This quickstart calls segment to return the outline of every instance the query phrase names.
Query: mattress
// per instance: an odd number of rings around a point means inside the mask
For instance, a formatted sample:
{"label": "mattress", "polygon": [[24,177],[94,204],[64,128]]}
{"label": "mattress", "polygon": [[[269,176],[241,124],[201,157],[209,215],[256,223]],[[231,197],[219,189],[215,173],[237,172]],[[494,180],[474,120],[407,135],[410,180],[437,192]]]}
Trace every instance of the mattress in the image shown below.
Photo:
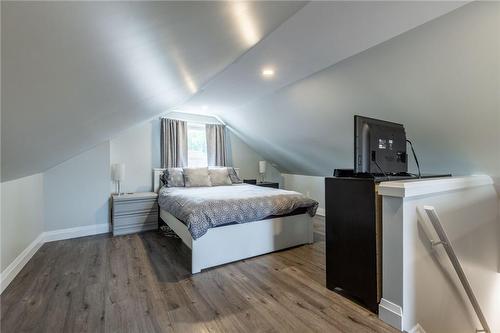
{"label": "mattress", "polygon": [[279,216],[291,214],[303,210],[311,216],[315,215],[319,203],[297,192],[256,186],[247,184],[235,184],[226,186],[200,187],[162,187],[159,192],[158,202],[161,208],[167,211],[185,224],[194,239],[201,237],[211,228],[234,223],[246,223]]}

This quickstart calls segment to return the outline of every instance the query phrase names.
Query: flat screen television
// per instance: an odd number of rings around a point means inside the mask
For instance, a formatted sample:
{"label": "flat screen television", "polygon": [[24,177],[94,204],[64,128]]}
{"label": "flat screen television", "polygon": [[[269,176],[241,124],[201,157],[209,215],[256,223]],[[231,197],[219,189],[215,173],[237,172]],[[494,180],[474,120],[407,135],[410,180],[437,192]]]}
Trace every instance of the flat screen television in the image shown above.
{"label": "flat screen television", "polygon": [[354,120],[354,174],[385,175],[399,175],[406,174],[408,170],[406,147],[406,133],[403,125],[391,122],[355,115]]}

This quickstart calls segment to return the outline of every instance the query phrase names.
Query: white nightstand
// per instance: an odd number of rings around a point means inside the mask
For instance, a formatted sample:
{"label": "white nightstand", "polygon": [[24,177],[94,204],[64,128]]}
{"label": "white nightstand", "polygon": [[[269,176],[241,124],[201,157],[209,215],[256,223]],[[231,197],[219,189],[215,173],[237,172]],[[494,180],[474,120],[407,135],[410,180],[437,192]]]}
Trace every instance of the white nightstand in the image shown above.
{"label": "white nightstand", "polygon": [[158,228],[158,212],[157,193],[151,192],[139,192],[137,193],[123,194],[119,196],[117,195],[112,195],[112,217],[113,235],[120,235],[138,232],[148,230],[154,230]]}

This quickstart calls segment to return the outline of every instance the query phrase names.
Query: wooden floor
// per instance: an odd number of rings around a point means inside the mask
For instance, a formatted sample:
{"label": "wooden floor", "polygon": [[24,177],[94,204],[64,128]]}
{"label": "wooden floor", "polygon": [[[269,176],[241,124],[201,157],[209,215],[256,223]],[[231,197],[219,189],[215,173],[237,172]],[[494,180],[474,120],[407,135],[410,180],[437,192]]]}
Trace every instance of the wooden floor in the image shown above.
{"label": "wooden floor", "polygon": [[240,332],[396,332],[371,313],[325,288],[324,245],[324,221],[318,218],[315,222],[315,243],[214,268],[193,276],[189,272],[190,252],[179,239],[169,238],[155,232],[116,237],[105,235],[46,243],[30,261],[1,296],[1,332]]}

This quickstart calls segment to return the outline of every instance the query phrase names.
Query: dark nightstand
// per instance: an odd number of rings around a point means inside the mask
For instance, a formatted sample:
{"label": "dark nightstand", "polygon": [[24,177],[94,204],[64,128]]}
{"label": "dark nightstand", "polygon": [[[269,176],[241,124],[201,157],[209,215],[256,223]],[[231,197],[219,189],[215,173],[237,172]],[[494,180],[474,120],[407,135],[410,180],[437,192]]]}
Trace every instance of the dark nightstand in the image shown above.
{"label": "dark nightstand", "polygon": [[243,182],[247,184],[250,184],[263,187],[267,187],[279,189],[279,183],[275,182],[265,182],[267,181],[262,182],[258,182],[254,179],[244,179]]}
{"label": "dark nightstand", "polygon": [[257,182],[255,185],[263,187],[267,187],[279,189],[279,183],[275,182]]}

